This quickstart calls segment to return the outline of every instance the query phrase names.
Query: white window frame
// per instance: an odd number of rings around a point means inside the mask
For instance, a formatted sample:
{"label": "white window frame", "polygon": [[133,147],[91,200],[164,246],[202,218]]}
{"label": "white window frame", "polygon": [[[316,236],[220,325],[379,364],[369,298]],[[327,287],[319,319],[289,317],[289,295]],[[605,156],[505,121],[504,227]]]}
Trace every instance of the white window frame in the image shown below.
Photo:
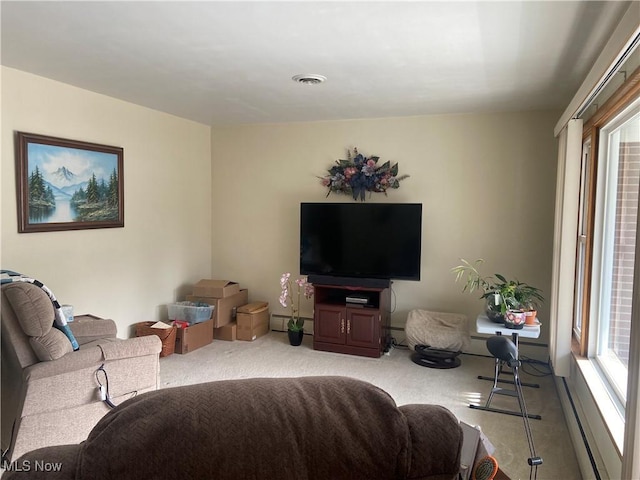
{"label": "white window frame", "polygon": [[584,327],[583,314],[583,302],[585,297],[584,282],[587,265],[587,219],[588,193],[590,177],[591,157],[591,150],[592,142],[590,137],[583,144],[582,151],[579,208],[578,213],[578,228],[577,245],[576,268],[576,289],[574,301],[574,320],[573,331],[577,341],[581,343],[582,335],[582,328]]}
{"label": "white window frame", "polygon": [[615,402],[623,414],[626,405],[628,370],[616,356],[609,353],[608,345],[609,335],[609,319],[614,243],[614,236],[606,233],[615,231],[615,220],[619,153],[615,139],[619,138],[621,126],[637,115],[640,107],[640,98],[600,129],[599,140],[598,183],[596,191],[593,261],[590,318],[590,330],[593,334],[589,336],[589,357],[596,365]]}

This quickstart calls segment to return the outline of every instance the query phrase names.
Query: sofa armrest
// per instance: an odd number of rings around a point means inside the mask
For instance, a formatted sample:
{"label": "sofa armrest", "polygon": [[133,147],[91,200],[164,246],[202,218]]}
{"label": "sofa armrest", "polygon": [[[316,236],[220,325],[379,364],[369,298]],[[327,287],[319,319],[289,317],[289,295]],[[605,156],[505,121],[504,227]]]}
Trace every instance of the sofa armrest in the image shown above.
{"label": "sofa armrest", "polygon": [[407,419],[411,441],[411,455],[410,470],[407,478],[423,478],[431,476],[440,476],[437,478],[445,478],[456,479],[460,469],[460,460],[463,437],[463,432],[456,417],[446,408],[438,405],[420,404],[412,404],[399,407]]}
{"label": "sofa armrest", "polygon": [[[56,360],[36,363],[24,369],[23,373],[25,382],[32,381],[37,379],[50,377],[80,370],[96,364],[118,358],[128,358],[149,355],[159,355],[163,344],[158,337],[154,335],[121,340],[104,340],[104,350],[97,345],[85,348],[67,354]],[[113,352],[118,351],[121,355],[110,354],[109,351]],[[124,344],[112,348],[110,344]]]}
{"label": "sofa armrest", "polygon": [[125,340],[114,340],[109,339],[95,342],[101,351],[105,361],[112,361],[122,359],[139,357],[144,355],[153,354],[159,355],[162,348],[162,343],[159,337],[155,335],[148,335],[150,336],[137,337]]}
{"label": "sofa armrest", "polygon": [[116,338],[117,332],[117,328],[115,322],[109,319],[101,319],[88,316],[77,317],[77,319],[68,324],[74,336],[80,345],[86,344],[93,341],[106,338]]}

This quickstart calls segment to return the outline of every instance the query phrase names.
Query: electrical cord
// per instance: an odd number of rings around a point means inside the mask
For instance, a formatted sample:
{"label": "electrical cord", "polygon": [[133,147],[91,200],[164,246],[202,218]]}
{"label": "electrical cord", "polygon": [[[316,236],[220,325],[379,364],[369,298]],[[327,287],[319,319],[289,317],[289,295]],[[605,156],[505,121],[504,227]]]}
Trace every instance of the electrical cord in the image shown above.
{"label": "electrical cord", "polygon": [[547,372],[540,370],[533,366],[530,365],[526,368],[522,367],[522,372],[525,373],[530,376],[535,377],[541,378],[550,376],[551,374]]}
{"label": "electrical cord", "polygon": [[543,377],[550,376],[552,372],[549,364],[541,361],[529,358],[524,356],[520,356],[521,364],[521,368],[522,372],[534,377]]}
{"label": "electrical cord", "polygon": [[[96,381],[98,384],[98,389],[100,393],[101,399],[103,401],[111,408],[115,408],[116,406],[112,401],[111,397],[109,393],[109,384],[108,375],[104,367],[104,363],[96,370],[95,375]],[[99,371],[104,375],[104,383],[101,382],[99,378]],[[137,391],[132,391],[132,396],[137,395]]]}
{"label": "electrical cord", "polygon": [[409,349],[408,345],[404,345],[405,339],[398,343],[395,337],[391,337],[391,343],[394,348]]}
{"label": "electrical cord", "polygon": [[[104,368],[104,363],[95,371],[95,377],[97,382],[99,386],[98,389],[100,393],[101,399],[103,401],[111,408],[115,408],[116,405],[112,402],[109,393],[109,384],[107,372]],[[98,374],[101,371],[104,375],[104,384],[100,382]]]}
{"label": "electrical cord", "polygon": [[392,303],[393,305],[392,309],[390,310],[390,314],[394,313],[397,307],[397,300],[395,291],[393,288],[392,284],[391,283],[390,289],[393,299]]}

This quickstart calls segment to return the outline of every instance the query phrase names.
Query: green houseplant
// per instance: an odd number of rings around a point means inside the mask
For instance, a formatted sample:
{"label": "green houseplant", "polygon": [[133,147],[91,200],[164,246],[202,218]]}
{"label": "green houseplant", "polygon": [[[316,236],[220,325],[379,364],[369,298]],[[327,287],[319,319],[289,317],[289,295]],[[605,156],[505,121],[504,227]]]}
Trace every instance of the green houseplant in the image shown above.
{"label": "green houseplant", "polygon": [[478,259],[471,263],[461,258],[461,264],[451,269],[456,276],[456,282],[467,279],[462,291],[472,292],[476,290],[482,291],[481,298],[486,300],[486,313],[491,320],[499,323],[504,322],[504,317],[508,310],[535,310],[540,303],[544,301],[540,289],[518,280],[508,280],[502,275],[497,273],[492,276],[483,276],[480,272],[480,267],[484,263],[484,259]]}
{"label": "green houseplant", "polygon": [[[312,297],[313,293],[313,286],[308,282],[307,277],[301,277],[292,281],[290,273],[284,273],[281,277],[280,282],[282,291],[279,300],[280,304],[284,307],[290,306],[291,310],[291,315],[287,323],[288,334],[291,345],[297,346],[301,344],[304,333],[304,318],[300,316],[300,302],[302,294],[307,299]],[[292,291],[294,282],[296,286],[296,301],[294,302]]]}

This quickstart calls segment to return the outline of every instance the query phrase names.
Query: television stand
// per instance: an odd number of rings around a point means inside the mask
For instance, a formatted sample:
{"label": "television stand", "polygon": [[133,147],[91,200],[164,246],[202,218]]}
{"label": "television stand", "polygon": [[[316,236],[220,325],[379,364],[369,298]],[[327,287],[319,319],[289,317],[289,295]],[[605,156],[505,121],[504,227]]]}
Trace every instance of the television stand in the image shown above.
{"label": "television stand", "polygon": [[[390,319],[390,288],[349,285],[318,284],[312,282],[314,287],[314,327],[313,346],[316,350],[378,358],[383,354],[384,350],[390,342],[389,333]],[[359,303],[350,303],[348,299],[359,298]]]}

